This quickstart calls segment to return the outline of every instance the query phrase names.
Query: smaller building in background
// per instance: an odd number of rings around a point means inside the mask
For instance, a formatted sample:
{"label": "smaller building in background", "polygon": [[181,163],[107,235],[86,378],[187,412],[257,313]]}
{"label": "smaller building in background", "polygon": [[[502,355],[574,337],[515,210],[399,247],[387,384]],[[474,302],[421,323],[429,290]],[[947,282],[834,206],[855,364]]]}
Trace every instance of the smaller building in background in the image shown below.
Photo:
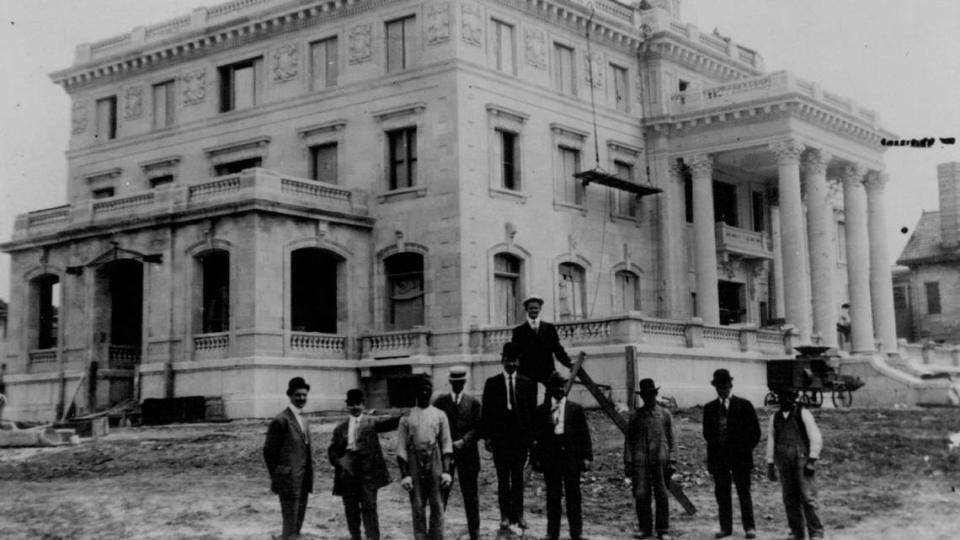
{"label": "smaller building in background", "polygon": [[913,341],[933,341],[947,343],[960,343],[960,161],[938,164],[939,211],[924,211],[896,264],[907,268],[895,271],[893,285],[898,337]]}

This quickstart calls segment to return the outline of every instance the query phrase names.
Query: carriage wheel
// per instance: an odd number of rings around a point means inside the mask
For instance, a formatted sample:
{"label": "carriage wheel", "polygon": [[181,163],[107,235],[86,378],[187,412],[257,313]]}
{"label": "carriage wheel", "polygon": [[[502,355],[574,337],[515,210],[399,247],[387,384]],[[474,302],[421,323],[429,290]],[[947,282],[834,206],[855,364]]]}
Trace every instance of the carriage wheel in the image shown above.
{"label": "carriage wheel", "polygon": [[805,405],[813,407],[818,407],[822,405],[823,400],[823,396],[821,390],[803,390],[800,397],[800,402]]}
{"label": "carriage wheel", "polygon": [[777,397],[775,393],[774,392],[770,392],[765,396],[764,400],[764,404],[765,406],[769,406],[776,405],[777,403]]}
{"label": "carriage wheel", "polygon": [[842,388],[832,392],[832,399],[833,403],[836,408],[850,408],[852,404],[852,391]]}

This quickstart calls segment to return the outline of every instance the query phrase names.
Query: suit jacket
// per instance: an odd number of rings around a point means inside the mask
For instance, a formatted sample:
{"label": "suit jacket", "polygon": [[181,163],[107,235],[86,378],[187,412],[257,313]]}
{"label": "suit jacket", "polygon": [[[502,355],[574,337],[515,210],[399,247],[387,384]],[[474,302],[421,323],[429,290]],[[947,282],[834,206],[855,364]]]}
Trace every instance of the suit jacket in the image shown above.
{"label": "suit jacket", "polygon": [[554,356],[565,366],[570,366],[571,362],[560,342],[558,334],[554,325],[541,320],[538,326],[538,331],[534,332],[527,322],[513,328],[511,341],[517,348],[520,355],[520,365],[518,371],[522,374],[540,383],[545,383],[550,374],[555,370]]}
{"label": "suit jacket", "polygon": [[507,391],[505,375],[501,373],[486,380],[482,398],[481,435],[496,448],[528,448],[532,439],[533,414],[536,408],[537,392],[536,382],[518,373],[515,379],[515,398],[518,406],[511,412],[507,407]]}
{"label": "suit jacket", "polygon": [[[354,477],[364,485],[379,488],[388,485],[391,481],[380,443],[379,434],[397,429],[401,416],[378,419],[363,415],[356,431],[356,449],[350,460]],[[333,495],[343,495],[347,482],[351,479],[350,474],[343,470],[340,461],[347,452],[349,423],[349,419],[338,424],[334,429],[328,452],[328,457],[335,470],[333,491]]]}
{"label": "suit jacket", "polygon": [[463,440],[463,446],[458,450],[454,450],[454,460],[458,467],[464,467],[468,470],[479,471],[480,467],[480,458],[478,448],[478,442],[480,435],[482,412],[481,403],[476,398],[465,393],[461,396],[460,405],[455,404],[450,393],[446,393],[436,398],[433,405],[445,413],[448,419],[451,431],[451,439],[455,443],[459,440]]}
{"label": "suit jacket", "polygon": [[302,486],[306,492],[313,492],[313,459],[310,441],[309,426],[305,417],[303,419],[304,429],[301,428],[293,412],[287,408],[273,419],[269,425],[263,450],[263,454],[271,480],[271,491],[285,498],[299,495],[299,490]]}
{"label": "suit jacket", "polygon": [[536,409],[534,432],[534,458],[543,470],[561,467],[571,471],[583,471],[583,460],[593,460],[592,443],[584,411],[581,405],[567,399],[564,414],[564,434],[559,436],[554,434],[555,426],[553,422],[552,399],[548,399]]}
{"label": "suit jacket", "polygon": [[751,403],[744,399],[731,394],[727,415],[727,429],[726,442],[721,441],[720,430],[721,403],[719,398],[704,405],[703,422],[703,434],[707,444],[707,464],[710,471],[726,467],[740,467],[753,468],[753,451],[760,439],[761,433],[756,413]]}

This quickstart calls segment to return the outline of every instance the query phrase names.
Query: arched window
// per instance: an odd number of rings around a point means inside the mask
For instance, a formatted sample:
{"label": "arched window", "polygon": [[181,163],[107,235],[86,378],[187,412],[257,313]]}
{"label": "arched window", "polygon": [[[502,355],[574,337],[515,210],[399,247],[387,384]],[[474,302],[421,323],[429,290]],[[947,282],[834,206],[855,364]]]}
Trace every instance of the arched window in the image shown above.
{"label": "arched window", "polygon": [[60,286],[59,279],[56,275],[44,274],[31,280],[31,287],[34,307],[33,311],[34,315],[32,323],[35,327],[36,333],[35,345],[37,349],[49,349],[56,348],[58,343],[58,335],[60,300]]}
{"label": "arched window", "polygon": [[640,310],[641,306],[640,293],[639,276],[633,272],[626,270],[620,270],[615,273],[614,277],[615,279],[613,313],[619,313]]}
{"label": "arched window", "polygon": [[197,256],[200,269],[200,273],[202,297],[202,312],[200,320],[200,332],[205,333],[212,333],[225,332],[229,331],[230,303],[230,257],[228,252],[224,250],[211,250]]}
{"label": "arched window", "polygon": [[494,256],[493,320],[493,324],[502,326],[517,324],[523,318],[520,303],[523,297],[522,266],[522,259],[510,254],[502,253]]}
{"label": "arched window", "polygon": [[573,263],[561,263],[558,267],[559,278],[558,283],[558,307],[560,320],[568,320],[585,319],[587,315],[586,308],[585,271],[580,265]]}
{"label": "arched window", "polygon": [[386,320],[388,329],[395,330],[408,329],[425,324],[424,301],[424,267],[423,256],[417,253],[404,252],[393,255],[384,259],[384,264],[386,279],[387,307]]}
{"label": "arched window", "polygon": [[338,305],[338,274],[341,258],[331,252],[312,247],[295,250],[291,255],[291,327],[293,331],[330,333],[337,333]]}

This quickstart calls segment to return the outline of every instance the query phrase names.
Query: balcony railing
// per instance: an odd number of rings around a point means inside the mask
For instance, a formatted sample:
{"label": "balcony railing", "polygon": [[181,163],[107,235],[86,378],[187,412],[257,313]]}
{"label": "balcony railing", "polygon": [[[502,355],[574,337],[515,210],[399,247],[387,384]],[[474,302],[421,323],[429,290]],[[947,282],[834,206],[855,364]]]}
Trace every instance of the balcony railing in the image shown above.
{"label": "balcony railing", "polygon": [[347,348],[347,340],[346,336],[335,334],[330,334],[307,332],[291,332],[289,341],[290,349],[296,351],[315,353],[333,352],[340,353],[346,352]]}
{"label": "balcony railing", "polygon": [[56,363],[57,359],[57,349],[38,349],[29,351],[29,356],[31,365],[48,365]]}
{"label": "balcony railing", "polygon": [[205,351],[221,351],[229,348],[230,336],[229,332],[216,333],[198,334],[193,336],[194,350],[198,352]]}
{"label": "balcony railing", "polygon": [[305,206],[364,218],[367,214],[365,198],[361,192],[311,180],[297,178],[262,169],[250,169],[242,173],[115,197],[93,200],[36,211],[18,216],[15,224],[14,241],[36,234],[50,233],[65,229],[146,217],[166,215],[218,205],[260,200],[275,203],[285,203],[301,207]]}
{"label": "balcony railing", "polygon": [[772,243],[768,234],[763,232],[752,231],[731,226],[719,221],[716,225],[716,249],[748,258],[756,258],[773,259]]}
{"label": "balcony railing", "polygon": [[109,346],[109,367],[112,369],[131,369],[140,362],[141,354],[141,346],[115,345]]}

